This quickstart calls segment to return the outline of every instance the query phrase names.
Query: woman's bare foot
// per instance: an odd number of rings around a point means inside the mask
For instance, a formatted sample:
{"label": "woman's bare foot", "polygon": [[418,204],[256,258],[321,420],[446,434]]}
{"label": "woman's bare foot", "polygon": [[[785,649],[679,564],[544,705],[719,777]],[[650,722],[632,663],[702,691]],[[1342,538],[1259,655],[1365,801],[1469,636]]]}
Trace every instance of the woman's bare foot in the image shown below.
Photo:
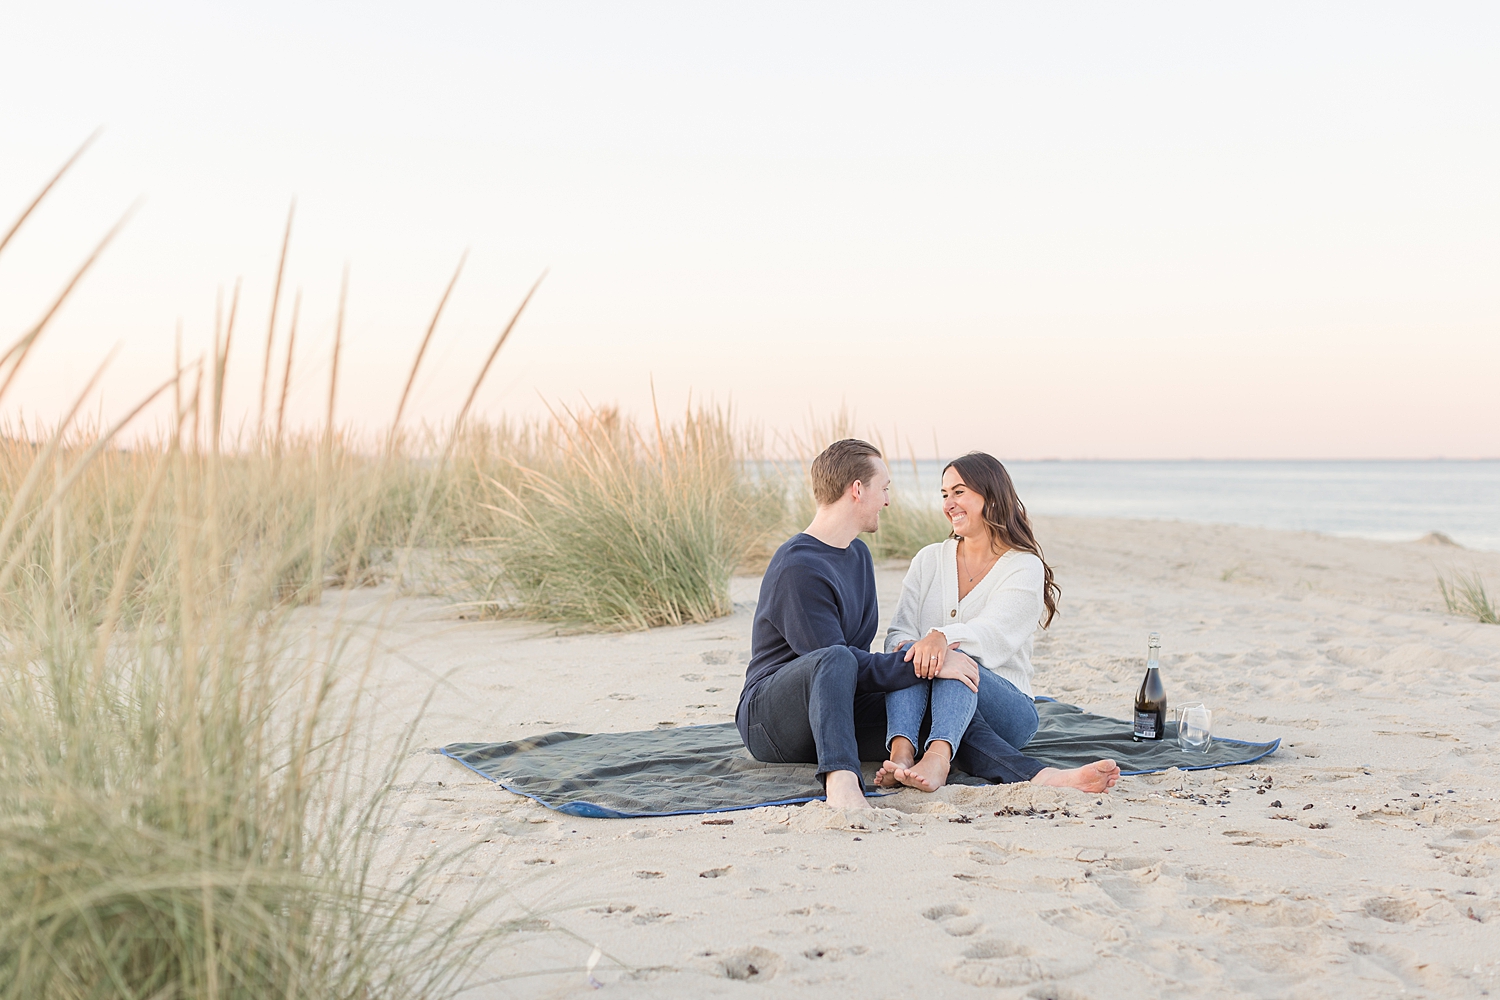
{"label": "woman's bare foot", "polygon": [[871,809],[866,799],[858,775],[850,771],[835,771],[827,774],[825,781],[826,804],[831,807],[845,809]]}
{"label": "woman's bare foot", "polygon": [[915,759],[915,747],[906,737],[898,736],[893,738],[890,749],[890,759],[884,762],[874,778],[877,787],[888,788],[900,787],[901,783],[896,777],[896,772],[911,767]]}
{"label": "woman's bare foot", "polygon": [[951,750],[947,742],[938,740],[929,745],[920,761],[908,768],[898,769],[895,773],[896,779],[902,784],[928,792],[935,791],[945,785],[951,763]]}
{"label": "woman's bare foot", "polygon": [[1106,792],[1118,782],[1121,770],[1114,760],[1105,759],[1077,768],[1066,770],[1049,767],[1045,768],[1031,779],[1031,783],[1057,787],[1068,787],[1092,793]]}

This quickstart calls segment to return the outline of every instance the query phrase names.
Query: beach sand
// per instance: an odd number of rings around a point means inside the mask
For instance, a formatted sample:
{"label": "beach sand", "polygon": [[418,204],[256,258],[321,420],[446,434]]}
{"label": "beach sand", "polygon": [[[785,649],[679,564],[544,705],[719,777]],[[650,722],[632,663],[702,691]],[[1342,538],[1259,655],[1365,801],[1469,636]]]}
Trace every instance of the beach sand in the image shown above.
{"label": "beach sand", "polygon": [[[478,845],[449,877],[453,891],[505,891],[486,919],[526,918],[484,958],[481,998],[593,994],[585,966],[596,945],[602,954],[591,973],[605,995],[649,997],[1021,997],[1066,1000],[1136,996],[1318,997],[1480,996],[1500,989],[1500,754],[1500,629],[1448,615],[1434,583],[1437,570],[1476,568],[1500,581],[1500,554],[1220,526],[1080,519],[1040,519],[1037,529],[1063,588],[1062,616],[1036,643],[1036,692],[1124,718],[1142,673],[1147,631],[1162,632],[1164,678],[1172,703],[1207,702],[1218,736],[1284,740],[1278,753],[1251,766],[1126,778],[1107,796],[1014,786],[898,792],[867,816],[849,817],[819,804],[667,819],[591,820],[558,815],[430,752],[413,752],[402,770],[407,797],[381,860],[396,872],[433,850]],[[379,633],[374,692],[382,716],[370,744],[380,754],[414,718],[421,751],[458,741],[502,741],[553,730],[592,732],[731,721],[743,676],[758,579],[735,580],[735,614],[709,624],[639,633],[567,635],[529,623],[466,621],[440,601],[400,598]],[[893,610],[904,566],[879,569],[882,611]],[[374,589],[350,594],[355,613],[374,613],[383,596]]]}

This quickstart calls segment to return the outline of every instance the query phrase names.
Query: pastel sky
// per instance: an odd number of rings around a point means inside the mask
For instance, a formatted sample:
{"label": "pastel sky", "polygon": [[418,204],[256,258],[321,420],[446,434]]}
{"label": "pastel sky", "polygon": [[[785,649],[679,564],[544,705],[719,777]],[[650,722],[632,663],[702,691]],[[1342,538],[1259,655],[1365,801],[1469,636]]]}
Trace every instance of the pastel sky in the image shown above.
{"label": "pastel sky", "polygon": [[292,416],[309,425],[322,414],[341,271],[351,273],[338,419],[371,428],[387,423],[432,310],[463,251],[471,254],[418,383],[413,413],[434,422],[453,416],[498,328],[543,269],[551,271],[479,398],[483,414],[524,414],[584,399],[647,411],[652,380],[667,412],[700,398],[732,404],[743,419],[789,430],[843,406],[924,456],[980,447],[1007,457],[1408,457],[1500,455],[1500,8],[1493,4],[913,3],[60,3],[0,5],[0,224],[6,224],[96,126],[105,132],[0,258],[0,338],[26,329],[98,238],[140,196],[146,201],[73,298],[3,406],[10,417],[55,417],[114,345],[121,345],[91,412],[108,418],[169,374],[178,322],[190,357],[211,344],[216,298],[243,281],[230,376],[229,421],[254,423],[276,259],[289,202],[298,203],[274,363],[279,372],[292,292],[303,290]]}

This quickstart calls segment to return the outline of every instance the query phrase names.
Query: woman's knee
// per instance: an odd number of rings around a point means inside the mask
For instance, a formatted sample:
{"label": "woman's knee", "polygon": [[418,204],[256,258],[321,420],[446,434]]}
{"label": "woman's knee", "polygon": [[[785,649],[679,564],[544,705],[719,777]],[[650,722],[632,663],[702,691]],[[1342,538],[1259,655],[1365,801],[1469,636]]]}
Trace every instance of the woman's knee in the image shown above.
{"label": "woman's knee", "polygon": [[1004,739],[1014,747],[1022,747],[1033,738],[1039,727],[1039,717],[1033,699],[1021,692],[1007,681],[987,671],[981,669],[981,692],[978,709],[991,727]]}
{"label": "woman's knee", "polygon": [[1039,728],[1039,716],[1034,703],[1029,699],[1021,705],[1015,707],[1012,725],[1014,731],[1009,739],[1013,746],[1020,748],[1028,744],[1035,735]]}

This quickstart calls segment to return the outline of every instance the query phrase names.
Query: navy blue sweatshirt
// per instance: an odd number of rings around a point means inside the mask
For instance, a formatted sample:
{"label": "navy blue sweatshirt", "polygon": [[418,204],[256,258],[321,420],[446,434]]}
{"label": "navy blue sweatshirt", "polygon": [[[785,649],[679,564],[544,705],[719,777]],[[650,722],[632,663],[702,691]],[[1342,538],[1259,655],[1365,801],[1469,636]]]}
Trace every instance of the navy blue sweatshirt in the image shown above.
{"label": "navy blue sweatshirt", "polygon": [[918,682],[913,666],[903,661],[904,653],[873,653],[868,650],[878,628],[878,610],[872,557],[864,542],[855,538],[847,548],[832,547],[803,532],[784,543],[773,556],[763,578],[752,631],[752,650],[740,702],[741,709],[756,686],[797,657],[828,646],[845,645],[854,653],[859,666],[858,693],[899,690]]}

